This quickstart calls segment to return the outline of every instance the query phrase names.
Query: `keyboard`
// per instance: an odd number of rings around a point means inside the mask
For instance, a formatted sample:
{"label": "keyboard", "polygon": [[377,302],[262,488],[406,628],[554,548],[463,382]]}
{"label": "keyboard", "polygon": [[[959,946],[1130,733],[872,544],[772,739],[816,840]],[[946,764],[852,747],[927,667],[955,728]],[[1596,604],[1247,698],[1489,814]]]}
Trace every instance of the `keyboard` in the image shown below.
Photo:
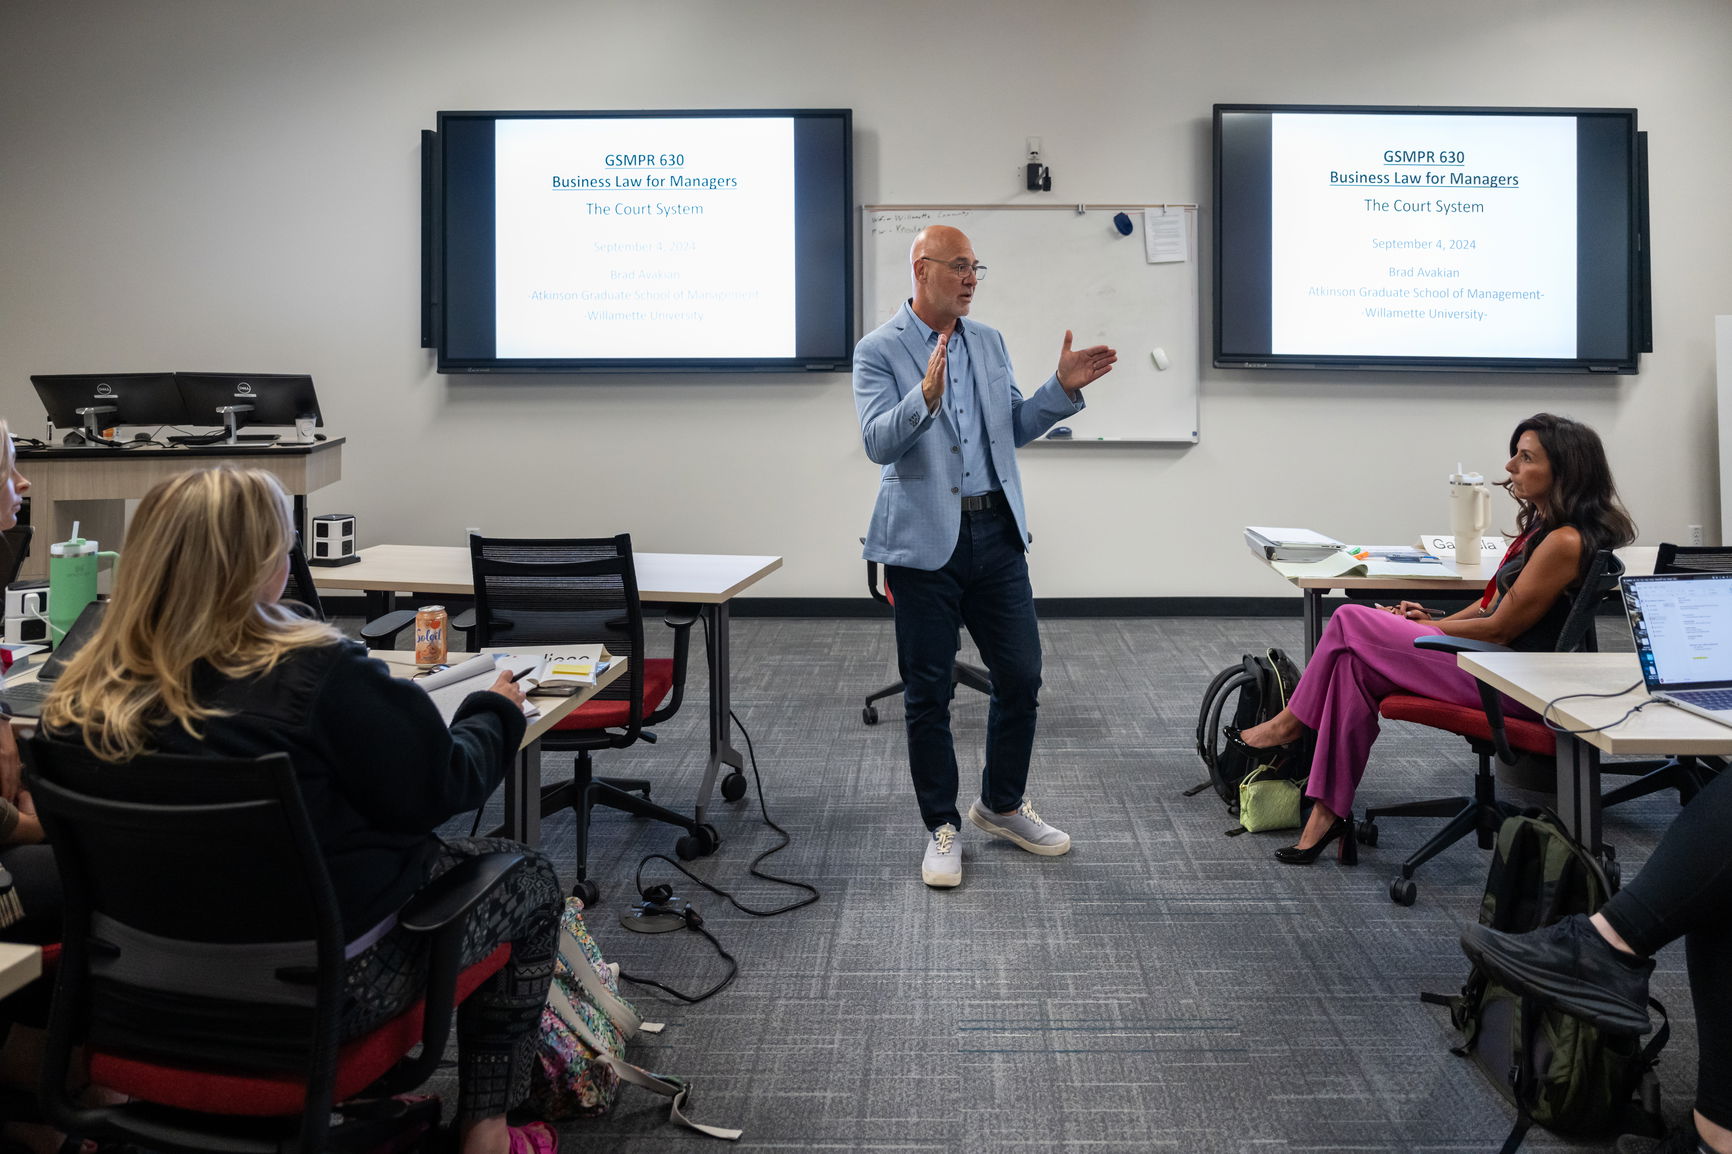
{"label": "keyboard", "polygon": [[1732,711],[1732,689],[1672,691],[1671,695],[1677,699],[1698,707],[1714,711]]}
{"label": "keyboard", "polygon": [[7,712],[15,716],[34,717],[40,716],[42,707],[54,685],[53,681],[46,682],[37,681],[19,684],[0,690],[0,705],[4,706]]}

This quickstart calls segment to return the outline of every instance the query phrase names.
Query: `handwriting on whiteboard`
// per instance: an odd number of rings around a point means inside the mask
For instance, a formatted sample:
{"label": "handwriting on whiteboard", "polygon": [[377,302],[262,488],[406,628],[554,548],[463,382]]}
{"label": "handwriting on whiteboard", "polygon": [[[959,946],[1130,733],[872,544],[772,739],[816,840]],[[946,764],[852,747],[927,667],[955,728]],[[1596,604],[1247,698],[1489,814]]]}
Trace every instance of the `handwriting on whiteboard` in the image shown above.
{"label": "handwriting on whiteboard", "polygon": [[946,209],[936,209],[907,212],[874,214],[871,220],[871,235],[916,234],[930,225],[972,216],[971,210]]}

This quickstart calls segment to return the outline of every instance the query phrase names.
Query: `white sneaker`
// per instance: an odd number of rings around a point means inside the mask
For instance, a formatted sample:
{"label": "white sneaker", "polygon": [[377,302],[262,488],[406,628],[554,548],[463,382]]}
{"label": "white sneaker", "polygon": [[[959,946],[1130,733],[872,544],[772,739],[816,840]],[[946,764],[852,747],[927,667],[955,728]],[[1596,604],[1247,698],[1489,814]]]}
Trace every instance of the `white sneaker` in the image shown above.
{"label": "white sneaker", "polygon": [[922,879],[929,887],[944,888],[959,886],[961,879],[961,847],[956,841],[958,831],[952,824],[944,823],[930,834],[926,847],[922,865]]}
{"label": "white sneaker", "polygon": [[1066,854],[1071,849],[1071,839],[1068,834],[1044,822],[1025,799],[1016,813],[1007,816],[991,812],[976,799],[969,812],[969,819],[974,825],[992,836],[1003,838],[1031,853],[1044,856],[1058,856]]}

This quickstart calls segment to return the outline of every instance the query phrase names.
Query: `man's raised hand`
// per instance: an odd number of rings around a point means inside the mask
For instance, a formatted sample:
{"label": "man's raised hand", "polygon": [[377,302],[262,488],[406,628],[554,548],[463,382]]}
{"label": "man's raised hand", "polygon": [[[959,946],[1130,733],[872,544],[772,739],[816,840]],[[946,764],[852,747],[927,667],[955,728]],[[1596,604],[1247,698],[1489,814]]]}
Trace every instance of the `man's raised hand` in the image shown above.
{"label": "man's raised hand", "polygon": [[921,388],[929,411],[936,411],[945,390],[946,381],[947,347],[950,333],[946,332],[939,335],[936,346],[930,357]]}
{"label": "man's raised hand", "polygon": [[1110,371],[1117,358],[1116,350],[1102,344],[1079,350],[1072,349],[1073,333],[1068,329],[1064,336],[1056,374],[1060,384],[1068,393],[1075,393]]}

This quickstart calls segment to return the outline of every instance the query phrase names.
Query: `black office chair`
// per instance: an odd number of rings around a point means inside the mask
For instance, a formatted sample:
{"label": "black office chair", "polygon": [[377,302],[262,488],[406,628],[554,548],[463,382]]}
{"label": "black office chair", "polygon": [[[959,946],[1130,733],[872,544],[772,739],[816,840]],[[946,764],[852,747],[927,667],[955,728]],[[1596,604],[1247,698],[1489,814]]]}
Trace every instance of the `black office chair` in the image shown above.
{"label": "black office chair", "polygon": [[[990,697],[991,693],[990,676],[984,668],[957,660],[952,667],[952,684],[966,686]],[[880,718],[874,702],[882,699],[903,694],[906,684],[899,680],[866,696],[862,715],[863,723],[874,726]],[[867,560],[868,590],[873,599],[894,609],[893,593],[889,588],[887,580],[880,586],[880,565],[877,561]]]}
{"label": "black office chair", "polygon": [[470,536],[474,586],[475,648],[522,648],[531,652],[549,646],[602,644],[613,656],[628,658],[627,673],[561,720],[542,740],[543,750],[576,753],[573,780],[542,788],[541,809],[544,816],[570,807],[575,814],[576,882],[572,892],[590,906],[599,900],[599,890],[588,878],[587,852],[590,808],[600,804],[684,829],[675,850],[686,861],[712,852],[721,841],[713,827],[649,801],[651,783],[646,779],[594,778],[592,752],[656,740],[649,727],[674,715],[682,702],[690,631],[697,615],[675,607],[663,620],[674,632],[671,658],[646,658],[643,625],[629,534],[597,539],[510,539]]}
{"label": "black office chair", "polygon": [[[428,939],[429,975],[422,1002],[370,1033],[339,1046],[346,944],[337,903],[287,754],[250,759],[146,755],[119,766],[98,761],[84,746],[36,738],[22,744],[28,782],[55,851],[65,894],[65,941],[56,979],[40,1096],[49,1120],[66,1132],[161,1150],[277,1154],[379,1149],[390,1136],[438,1128],[437,1100],[412,1105],[390,1097],[421,1084],[441,1062],[456,1004],[509,961],[509,943],[468,969],[458,966],[470,912],[524,856],[516,853],[487,854],[438,877],[400,910],[397,924]],[[69,1062],[82,1046],[92,1082],[131,1096],[123,1105],[85,1107],[65,1085]]]}
{"label": "black office chair", "polygon": [[[329,620],[313,578],[298,535],[290,553],[289,574],[281,600],[305,606],[314,620],[323,621]],[[402,629],[413,624],[417,611],[405,609],[393,611],[363,625],[359,631],[360,638],[369,649],[390,649]]]}
{"label": "black office chair", "polygon": [[[1602,809],[1668,789],[1677,789],[1680,805],[1686,804],[1718,773],[1724,770],[1727,759],[1683,755],[1661,761],[1601,762],[1602,775],[1635,776],[1635,780],[1605,792],[1601,800]],[[1699,572],[1732,573],[1732,546],[1685,546],[1663,543],[1658,546],[1654,572],[1658,574]]]}
{"label": "black office chair", "polygon": [[[1377,845],[1379,817],[1447,817],[1447,824],[1403,863],[1390,884],[1391,901],[1412,906],[1418,889],[1412,877],[1419,866],[1469,834],[1476,834],[1481,849],[1491,849],[1501,822],[1521,809],[1497,798],[1493,757],[1513,766],[1520,760],[1518,752],[1543,758],[1555,755],[1554,733],[1538,722],[1504,717],[1499,693],[1481,682],[1479,707],[1468,707],[1411,694],[1391,694],[1378,704],[1381,717],[1391,720],[1411,721],[1464,736],[1478,757],[1474,794],[1368,808],[1356,832],[1361,843],[1371,846]],[[1572,602],[1554,649],[1558,652],[1595,651],[1594,614],[1600,603],[1614,590],[1623,573],[1622,563],[1608,550],[1595,554]],[[1451,636],[1427,635],[1415,639],[1415,646],[1447,652],[1506,652],[1507,646]]]}
{"label": "black office chair", "polygon": [[11,528],[0,532],[0,574],[4,579],[0,581],[0,591],[9,586],[16,580],[24,562],[28,556],[34,527],[26,522],[19,522]]}

